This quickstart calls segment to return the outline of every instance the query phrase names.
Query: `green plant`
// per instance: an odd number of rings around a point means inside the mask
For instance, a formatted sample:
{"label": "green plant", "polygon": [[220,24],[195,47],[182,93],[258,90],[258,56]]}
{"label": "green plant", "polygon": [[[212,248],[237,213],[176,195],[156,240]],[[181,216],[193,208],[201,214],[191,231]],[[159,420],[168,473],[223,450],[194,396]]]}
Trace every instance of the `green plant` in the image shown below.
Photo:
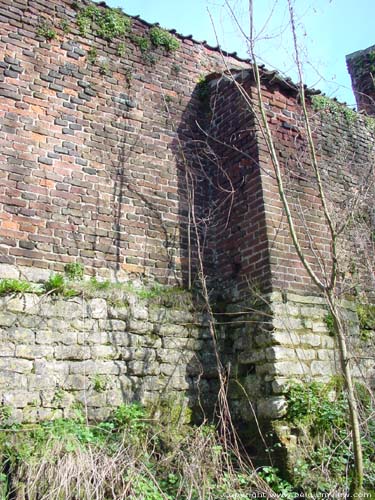
{"label": "green plant", "polygon": [[123,404],[118,407],[114,412],[111,419],[114,423],[117,428],[121,429],[125,429],[133,433],[138,436],[144,433],[148,429],[149,425],[149,416],[147,411],[145,407],[138,403],[133,403],[129,404]]}
{"label": "green plant", "polygon": [[106,75],[106,76],[110,75],[111,72],[109,64],[110,63],[104,62],[100,65],[99,69],[99,73],[102,75]]}
{"label": "green plant", "polygon": [[131,86],[131,84],[133,76],[131,69],[127,68],[124,73],[126,82],[129,89]]}
{"label": "green plant", "polygon": [[89,33],[90,29],[99,36],[109,41],[116,37],[125,35],[129,30],[131,26],[131,20],[120,9],[102,8],[95,5],[90,5],[79,10],[76,19],[81,35],[85,36]]}
{"label": "green plant", "polygon": [[205,76],[201,74],[198,78],[197,85],[197,94],[200,100],[203,102],[207,101],[207,100],[209,96],[209,87],[208,82]]}
{"label": "green plant", "polygon": [[155,47],[162,47],[169,52],[177,50],[180,46],[179,42],[172,34],[165,30],[161,28],[157,27],[152,27],[149,32],[150,39],[152,43]]}
{"label": "green plant", "polygon": [[124,56],[126,52],[126,47],[124,42],[120,42],[117,47],[117,55],[120,57],[124,57]]}
{"label": "green plant", "polygon": [[353,124],[358,121],[359,115],[354,110],[348,107],[344,104],[340,103],[334,99],[331,99],[326,96],[322,95],[315,95],[311,97],[312,106],[315,111],[328,111],[337,119],[341,116],[343,116],[348,124]]}
{"label": "green plant", "polygon": [[259,476],[272,488],[275,493],[281,495],[282,499],[295,499],[297,495],[293,488],[291,484],[285,480],[281,478],[279,470],[275,467],[269,466],[264,466],[259,472]]}
{"label": "green plant", "polygon": [[59,24],[60,29],[66,34],[70,33],[70,26],[68,21],[64,19],[62,19]]}
{"label": "green plant", "polygon": [[52,274],[49,278],[45,283],[44,285],[47,292],[58,293],[63,293],[65,289],[65,280],[63,275],[59,274]]}
{"label": "green plant", "polygon": [[177,63],[173,63],[171,69],[172,74],[177,75],[175,76],[179,75],[179,74],[181,70],[181,68]]}
{"label": "green plant", "polygon": [[30,292],[34,291],[34,287],[28,282],[23,280],[13,279],[0,279],[0,295],[3,295],[13,293],[23,293]]}
{"label": "green plant", "polygon": [[106,376],[97,374],[92,377],[93,388],[95,392],[101,393],[106,391],[108,386],[108,379]]}
{"label": "green plant", "polygon": [[334,319],[332,315],[332,314],[329,313],[325,316],[324,321],[326,325],[330,336],[334,337],[336,333]]}
{"label": "green plant", "polygon": [[370,340],[373,336],[375,329],[375,305],[363,303],[358,304],[356,309],[359,321],[360,335],[362,339],[366,341]]}
{"label": "green plant", "polygon": [[38,36],[45,38],[45,40],[50,41],[56,38],[57,34],[55,29],[53,27],[50,22],[46,20],[42,20],[38,26],[36,32]]}
{"label": "green plant", "polygon": [[87,60],[92,64],[94,64],[96,61],[98,55],[97,50],[96,48],[90,48],[87,53]]}
{"label": "green plant", "polygon": [[44,284],[45,291],[51,294],[58,294],[62,295],[67,298],[76,296],[80,292],[72,288],[67,286],[67,284],[63,275],[56,273],[57,274],[52,274],[49,278]]}
{"label": "green plant", "polygon": [[67,277],[71,280],[81,280],[83,279],[84,271],[84,267],[82,263],[76,262],[72,262],[74,263],[67,263],[64,267],[64,271]]}
{"label": "green plant", "polygon": [[[288,406],[286,420],[295,430],[300,437],[299,446],[299,457],[295,464],[293,484],[299,488],[303,488],[304,494],[313,498],[318,493],[326,493],[337,487],[345,491],[347,476],[353,474],[353,452],[351,448],[349,439],[350,433],[348,404],[343,391],[343,378],[336,378],[327,384],[315,382],[291,384],[286,395]],[[364,453],[365,471],[365,484],[368,488],[372,483],[375,472],[375,458],[372,443],[375,436],[375,426],[369,418],[373,411],[372,401],[368,391],[364,386],[356,384],[356,391],[362,416],[362,431],[364,436],[362,443]],[[323,471],[324,481],[318,472]]]}
{"label": "green plant", "polygon": [[138,46],[142,53],[143,52],[147,52],[150,48],[151,44],[150,45],[150,40],[146,37],[139,36],[137,35],[133,35],[131,38],[134,44]]}
{"label": "green plant", "polygon": [[101,281],[99,280],[94,276],[90,278],[89,283],[90,288],[91,288],[94,290],[108,290],[111,286],[111,282],[108,280]]}
{"label": "green plant", "polygon": [[156,64],[157,60],[156,56],[150,52],[144,52],[142,56],[144,62],[148,65],[153,66]]}

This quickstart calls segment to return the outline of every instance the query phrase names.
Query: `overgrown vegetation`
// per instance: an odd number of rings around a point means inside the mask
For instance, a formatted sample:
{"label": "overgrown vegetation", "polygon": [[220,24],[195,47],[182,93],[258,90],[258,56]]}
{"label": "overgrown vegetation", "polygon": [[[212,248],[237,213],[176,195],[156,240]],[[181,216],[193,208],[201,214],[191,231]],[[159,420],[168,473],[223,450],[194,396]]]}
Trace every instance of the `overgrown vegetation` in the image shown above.
{"label": "overgrown vegetation", "polygon": [[86,36],[91,32],[109,41],[116,37],[124,36],[131,29],[131,19],[123,13],[121,9],[101,8],[95,5],[90,5],[83,8],[80,8],[76,19],[81,35]]}
{"label": "overgrown vegetation", "polygon": [[149,32],[149,36],[152,43],[155,47],[162,47],[169,52],[174,51],[178,49],[180,45],[179,41],[169,32],[159,27],[152,27]]}
{"label": "overgrown vegetation", "polygon": [[[304,494],[306,498],[318,498],[325,494],[330,498],[343,497],[348,494],[349,486],[353,470],[354,459],[352,447],[347,398],[344,393],[342,380],[335,379],[327,384],[315,382],[292,384],[287,392],[288,410],[285,419],[292,431],[298,438],[298,446],[296,452],[295,468],[292,472],[294,488]],[[361,428],[365,470],[364,485],[365,491],[374,492],[373,487],[375,483],[375,456],[373,444],[375,439],[375,432],[374,407],[369,393],[364,386],[357,385],[356,389],[361,415],[362,428]]]}
{"label": "overgrown vegetation", "polygon": [[361,119],[363,119],[365,126],[371,131],[375,131],[375,118],[367,116],[360,117],[358,113],[344,104],[339,102],[335,99],[332,99],[324,95],[313,95],[311,98],[312,108],[316,111],[322,111],[331,113],[335,119],[340,119],[340,117],[343,117],[349,125],[357,123]]}
{"label": "overgrown vegetation", "polygon": [[363,303],[357,305],[357,313],[359,321],[360,333],[361,339],[366,341],[371,339],[373,337],[375,329],[375,305]]}
{"label": "overgrown vegetation", "polygon": [[148,410],[138,404],[120,405],[106,421],[93,425],[87,424],[81,411],[76,410],[76,417],[45,422],[35,425],[7,425],[5,421],[0,436],[0,448],[2,471],[1,477],[2,499],[7,500],[23,495],[30,500],[43,499],[86,500],[105,499],[118,500],[128,498],[135,500],[214,500],[221,499],[248,500],[258,493],[267,490],[265,483],[261,481],[250,466],[236,461],[230,451],[224,448],[214,426],[187,427],[182,421],[175,421],[168,426],[160,425],[159,418],[155,418],[155,408]]}
{"label": "overgrown vegetation", "polygon": [[50,22],[44,19],[39,23],[39,24],[36,31],[37,35],[43,38],[48,41],[55,39],[57,35],[56,31],[53,26]]}
{"label": "overgrown vegetation", "polygon": [[67,298],[77,296],[83,296],[87,298],[96,297],[102,295],[114,303],[123,303],[124,298],[124,294],[129,293],[135,295],[140,299],[154,303],[162,304],[166,307],[171,307],[180,304],[186,306],[191,305],[191,297],[183,288],[166,286],[156,283],[146,286],[142,286],[131,281],[123,282],[113,282],[109,280],[100,280],[95,277],[91,277],[89,281],[83,281],[84,271],[84,266],[80,263],[72,263],[65,265],[64,274],[57,273],[52,273],[47,281],[41,284],[37,284],[31,283],[25,280],[13,279],[0,279],[0,295],[31,293],[57,295]]}

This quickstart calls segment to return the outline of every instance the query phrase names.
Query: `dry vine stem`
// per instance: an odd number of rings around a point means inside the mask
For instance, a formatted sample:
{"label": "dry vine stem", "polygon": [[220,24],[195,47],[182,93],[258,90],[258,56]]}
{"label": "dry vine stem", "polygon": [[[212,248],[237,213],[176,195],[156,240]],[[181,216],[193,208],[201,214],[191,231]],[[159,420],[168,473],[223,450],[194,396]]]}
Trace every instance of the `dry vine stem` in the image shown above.
{"label": "dry vine stem", "polygon": [[329,233],[330,237],[330,271],[323,266],[324,272],[321,277],[315,272],[299,240],[289,201],[285,191],[281,168],[278,158],[274,139],[268,122],[262,94],[261,75],[255,51],[253,0],[249,0],[250,35],[245,34],[228,0],[225,1],[226,5],[233,19],[239,28],[247,43],[252,63],[252,68],[255,84],[255,104],[251,97],[238,82],[227,66],[227,74],[240,93],[249,109],[255,117],[261,134],[266,144],[276,180],[278,191],[286,218],[291,238],[296,252],[306,272],[325,298],[329,312],[332,315],[337,336],[342,372],[345,382],[350,418],[354,456],[354,472],[350,487],[350,498],[356,498],[362,489],[363,481],[363,458],[360,431],[358,406],[355,395],[351,365],[348,351],[347,326],[340,312],[339,291],[337,285],[339,275],[337,241],[344,230],[348,221],[339,226],[335,224],[329,209],[320,170],[306,103],[301,64],[299,56],[295,23],[295,16],[291,0],[287,0],[290,20],[290,26],[295,54],[295,60],[299,76],[299,95],[308,147],[309,159],[314,175],[314,180]]}

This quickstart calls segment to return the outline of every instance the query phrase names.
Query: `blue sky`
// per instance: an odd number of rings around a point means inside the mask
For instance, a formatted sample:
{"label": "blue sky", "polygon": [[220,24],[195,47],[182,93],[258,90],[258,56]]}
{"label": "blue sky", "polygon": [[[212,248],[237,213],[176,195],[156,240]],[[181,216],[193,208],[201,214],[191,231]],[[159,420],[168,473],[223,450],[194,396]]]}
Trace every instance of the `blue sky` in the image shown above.
{"label": "blue sky", "polygon": [[[305,81],[309,85],[322,90],[330,96],[353,105],[354,101],[350,80],[346,70],[345,55],[368,47],[375,44],[374,20],[375,16],[375,0],[296,0],[295,5],[300,51],[304,64]],[[192,34],[196,40],[206,40],[213,45],[217,45],[215,35],[208,11],[210,10],[221,46],[227,51],[237,51],[239,55],[246,57],[246,45],[224,6],[225,0],[191,0],[184,2],[176,0],[107,0],[107,4],[113,7],[120,7],[129,14],[138,15],[150,22],[158,22],[163,26],[170,29],[174,28],[180,33],[186,35]],[[270,68],[275,68],[297,80],[287,13],[286,0],[254,0],[255,8],[255,25],[260,33],[256,49],[259,58]],[[247,0],[230,0],[238,18],[246,32],[248,32]],[[263,26],[272,11],[273,13],[267,25]]]}

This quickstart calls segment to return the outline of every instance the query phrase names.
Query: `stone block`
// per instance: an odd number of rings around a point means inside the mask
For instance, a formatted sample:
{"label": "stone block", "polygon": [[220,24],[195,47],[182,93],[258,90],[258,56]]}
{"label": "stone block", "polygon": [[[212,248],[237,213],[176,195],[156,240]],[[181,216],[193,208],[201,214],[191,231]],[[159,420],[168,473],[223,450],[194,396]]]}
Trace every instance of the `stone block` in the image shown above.
{"label": "stone block", "polygon": [[40,297],[34,294],[24,294],[12,298],[8,300],[6,306],[8,311],[14,312],[18,313],[21,312],[25,314],[37,314],[38,312],[39,305],[41,301]]}
{"label": "stone block", "polygon": [[68,363],[62,361],[39,359],[34,360],[34,370],[35,374],[47,377],[54,376],[56,381],[60,382],[62,380],[67,376],[69,372],[69,368]]}
{"label": "stone block", "polygon": [[108,332],[102,331],[87,331],[83,332],[77,332],[77,338],[76,342],[80,345],[105,345],[111,343],[110,338]]}
{"label": "stone block", "polygon": [[306,364],[298,360],[292,361],[283,361],[275,363],[271,372],[277,375],[282,376],[288,377],[289,376],[304,375],[309,373],[309,369]]}
{"label": "stone block", "polygon": [[130,317],[135,318],[133,319],[145,321],[149,319],[149,313],[147,305],[148,304],[144,301],[140,300],[137,296],[128,294],[128,300],[130,312]]}
{"label": "stone block", "polygon": [[41,268],[33,267],[20,266],[19,269],[21,278],[34,283],[44,282],[48,280],[51,274],[50,270]]}
{"label": "stone block", "polygon": [[121,354],[117,347],[116,346],[106,345],[98,345],[96,346],[92,346],[91,349],[91,356],[94,360],[99,359],[119,359]]}
{"label": "stone block", "polygon": [[127,347],[131,345],[131,338],[132,336],[124,331],[120,332],[115,331],[117,332],[112,332],[108,334],[109,340],[113,345],[121,347]]}
{"label": "stone block", "polygon": [[56,380],[54,376],[50,374],[47,378],[45,375],[30,374],[29,376],[28,374],[28,386],[30,391],[37,390],[35,391],[48,390],[54,390],[56,386]]}
{"label": "stone block", "polygon": [[90,386],[90,381],[88,377],[89,376],[75,374],[73,375],[68,375],[65,379],[61,387],[65,390],[87,390]]}
{"label": "stone block", "polygon": [[78,318],[74,318],[70,323],[71,328],[80,332],[88,332],[92,333],[98,331],[98,321],[92,318],[86,318],[82,319]]}
{"label": "stone block", "polygon": [[[32,329],[28,328],[14,326],[6,330],[5,336],[9,341],[17,343],[30,344],[35,344],[35,333]],[[35,325],[35,319],[34,322]]]}
{"label": "stone block", "polygon": [[22,390],[18,390],[13,392],[3,393],[2,404],[7,405],[18,408],[23,408],[29,404],[39,405],[40,399],[39,392]]}
{"label": "stone block", "polygon": [[104,331],[110,332],[113,331],[119,331],[124,332],[127,330],[127,326],[125,322],[126,321],[111,319],[109,320],[99,320],[99,328]]}
{"label": "stone block", "polygon": [[61,359],[68,360],[83,360],[90,359],[91,354],[90,347],[86,346],[77,346],[71,345],[73,346],[55,346],[55,356],[57,360]]}
{"label": "stone block", "polygon": [[16,266],[8,264],[0,263],[0,279],[19,279],[20,275],[18,268]]}
{"label": "stone block", "polygon": [[7,343],[0,344],[0,357],[13,357],[15,354],[15,345],[9,342]]}
{"label": "stone block", "polygon": [[107,318],[108,311],[107,310],[107,303],[104,299],[100,298],[96,298],[89,301],[89,317],[95,319],[103,319]]}
{"label": "stone block", "polygon": [[300,339],[301,343],[301,345],[306,345],[310,347],[318,347],[321,345],[322,339],[321,335],[317,334],[310,333],[306,333],[306,334],[301,335]]}
{"label": "stone block", "polygon": [[273,343],[278,344],[285,346],[298,346],[300,343],[300,335],[297,334],[290,331],[281,331],[275,330],[277,331],[272,332],[271,336]]}
{"label": "stone block", "polygon": [[151,333],[153,330],[153,326],[151,322],[133,319],[130,319],[128,323],[128,331],[136,333],[141,334]]}
{"label": "stone block", "polygon": [[296,351],[295,349],[283,347],[281,346],[274,346],[266,348],[266,358],[268,361],[283,360],[292,360],[297,358]]}
{"label": "stone block", "polygon": [[23,374],[13,372],[5,370],[0,370],[0,389],[8,390],[13,389],[20,390],[27,389],[27,376]]}
{"label": "stone block", "polygon": [[33,362],[25,359],[22,359],[2,357],[0,360],[0,372],[12,372],[17,373],[26,374],[31,372],[33,368]]}
{"label": "stone block", "polygon": [[335,366],[333,362],[331,361],[322,361],[318,360],[320,361],[313,361],[311,364],[311,374],[314,376],[331,376],[335,374],[336,372]]}
{"label": "stone block", "polygon": [[257,413],[259,417],[270,419],[276,419],[281,417],[285,415],[287,410],[287,404],[285,398],[281,396],[274,396],[257,401]]}
{"label": "stone block", "polygon": [[16,345],[16,357],[20,358],[29,359],[43,358],[48,359],[52,359],[54,352],[53,347],[44,345],[32,345],[34,346],[26,345]]}
{"label": "stone block", "polygon": [[11,326],[15,324],[17,320],[17,316],[15,314],[7,312],[1,311],[0,312],[0,326]]}

